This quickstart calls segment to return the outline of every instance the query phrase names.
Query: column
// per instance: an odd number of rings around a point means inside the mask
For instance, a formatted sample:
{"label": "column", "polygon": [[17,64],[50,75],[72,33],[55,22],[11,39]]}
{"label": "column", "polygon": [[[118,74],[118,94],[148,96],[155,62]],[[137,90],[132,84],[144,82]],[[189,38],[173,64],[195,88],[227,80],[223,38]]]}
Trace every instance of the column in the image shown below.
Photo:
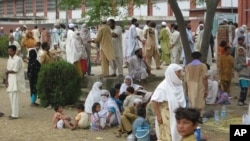
{"label": "column", "polygon": [[68,10],[68,19],[72,19],[72,10]]}
{"label": "column", "polygon": [[47,17],[47,0],[43,0],[44,2],[44,17]]}
{"label": "column", "polygon": [[36,16],[36,0],[33,0],[32,3],[32,8],[33,16]]}
{"label": "column", "polygon": [[153,7],[152,0],[147,0],[147,15],[149,16],[153,16]]}
{"label": "column", "polygon": [[241,25],[243,24],[243,17],[245,17],[244,14],[244,6],[243,8],[244,3],[243,0],[239,0],[238,3],[238,24]]}
{"label": "column", "polygon": [[16,14],[16,0],[14,0],[13,3],[13,15],[15,18]]}
{"label": "column", "polygon": [[173,11],[170,5],[170,4],[167,3],[168,7],[167,14],[168,12],[167,16],[173,16]]}
{"label": "column", "polygon": [[26,16],[26,7],[25,0],[23,0],[23,16]]}

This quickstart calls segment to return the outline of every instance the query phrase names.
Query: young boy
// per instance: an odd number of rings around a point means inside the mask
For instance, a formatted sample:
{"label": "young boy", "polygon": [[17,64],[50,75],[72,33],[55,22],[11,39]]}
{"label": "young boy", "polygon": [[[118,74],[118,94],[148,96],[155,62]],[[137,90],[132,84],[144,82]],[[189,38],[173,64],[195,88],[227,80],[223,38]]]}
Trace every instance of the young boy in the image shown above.
{"label": "young boy", "polygon": [[225,47],[225,55],[221,56],[220,60],[219,64],[220,62],[219,74],[220,82],[222,86],[223,90],[223,91],[227,92],[230,97],[230,88],[231,82],[233,75],[234,62],[234,58],[231,55],[231,48],[229,47]]}
{"label": "young boy", "polygon": [[194,134],[195,130],[197,127],[200,121],[200,113],[198,109],[190,108],[185,108],[179,107],[181,108],[177,108],[175,112],[175,116],[177,123],[177,129],[179,133],[182,137],[182,140],[180,141],[196,141],[196,138]]}
{"label": "young boy", "polygon": [[54,108],[55,112],[53,118],[53,127],[57,129],[63,129],[64,127],[68,128],[73,129],[73,127],[72,123],[70,123],[71,118],[64,115],[62,106],[60,105],[56,105]]}

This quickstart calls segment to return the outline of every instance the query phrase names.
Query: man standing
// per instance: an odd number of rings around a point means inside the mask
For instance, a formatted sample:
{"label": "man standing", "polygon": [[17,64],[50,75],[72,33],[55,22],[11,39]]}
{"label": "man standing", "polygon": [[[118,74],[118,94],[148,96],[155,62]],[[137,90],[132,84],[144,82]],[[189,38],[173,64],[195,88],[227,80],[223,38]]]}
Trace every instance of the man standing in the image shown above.
{"label": "man standing", "polygon": [[171,63],[179,64],[180,62],[180,57],[182,48],[182,44],[181,40],[180,33],[178,30],[178,25],[174,25],[171,39]]}
{"label": "man standing", "polygon": [[137,19],[133,18],[131,21],[131,25],[129,29],[128,38],[128,47],[127,52],[128,58],[132,56],[133,54],[134,56],[135,48],[139,47],[139,43],[138,40],[140,40],[139,36],[137,34],[136,30],[136,26],[135,26],[137,22]]}
{"label": "man standing", "polygon": [[10,116],[9,117],[10,121],[12,119],[16,119],[19,117],[18,100],[18,93],[20,92],[24,92],[25,90],[25,81],[24,77],[23,64],[22,59],[18,56],[16,54],[16,46],[14,45],[10,45],[8,48],[9,60],[8,58],[7,65],[6,77],[5,85],[7,88],[7,92],[9,96],[10,100],[11,108],[12,112]]}
{"label": "man standing", "polygon": [[36,42],[40,42],[40,35],[41,37],[40,33],[39,28],[38,30],[37,24],[32,31],[33,37],[36,41]]}
{"label": "man standing", "polygon": [[[93,41],[96,43],[100,44],[100,48],[101,62],[102,73],[102,77],[109,77],[109,63],[113,63],[112,62],[115,58],[114,49],[112,43],[112,36],[111,31],[108,25],[106,20],[103,20],[102,23],[101,27],[98,32],[97,34],[97,38]],[[91,42],[90,40],[89,42]]]}
{"label": "man standing", "polygon": [[70,62],[70,57],[72,52],[71,51],[72,46],[71,48],[71,46],[73,37],[74,35],[74,23],[73,25],[72,23],[68,25],[68,29],[67,33],[66,44],[65,42],[66,46],[66,58],[67,62]]}
{"label": "man standing", "polygon": [[17,49],[16,54],[19,55],[20,55],[21,49],[21,48],[20,44],[16,41],[15,41],[13,36],[10,36],[9,39],[9,45],[15,45]]}
{"label": "man standing", "polygon": [[121,27],[116,25],[115,21],[112,19],[109,20],[109,25],[111,29],[112,39],[113,49],[114,47],[115,58],[111,64],[112,70],[111,68],[112,76],[116,77],[114,76],[116,76],[116,71],[118,68],[118,76],[121,77],[123,76],[123,66],[122,68],[123,61],[122,44],[122,31]]}
{"label": "man standing", "polygon": [[164,61],[166,65],[169,65],[171,63],[170,60],[170,36],[168,30],[167,32],[166,24],[167,26],[166,22],[162,22],[162,24],[161,22],[162,28],[160,32],[160,37],[159,35],[161,50],[162,50],[161,61]]}
{"label": "man standing", "polygon": [[[186,31],[188,39],[190,50],[191,48],[191,52],[193,52],[194,48],[194,44],[193,37],[191,29],[191,23],[189,20],[186,24]],[[186,62],[187,64],[186,59],[184,51],[184,48],[182,51],[183,65],[186,66]]]}

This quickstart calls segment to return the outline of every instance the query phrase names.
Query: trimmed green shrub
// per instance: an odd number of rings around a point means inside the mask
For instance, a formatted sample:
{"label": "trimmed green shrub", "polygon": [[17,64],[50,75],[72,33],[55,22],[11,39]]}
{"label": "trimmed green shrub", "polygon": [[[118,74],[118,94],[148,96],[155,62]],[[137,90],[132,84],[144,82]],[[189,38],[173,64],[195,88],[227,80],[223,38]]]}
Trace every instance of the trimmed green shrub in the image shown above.
{"label": "trimmed green shrub", "polygon": [[38,97],[40,98],[41,105],[45,107],[49,105],[50,104],[53,106],[57,104],[64,105],[69,105],[74,104],[78,101],[81,94],[81,78],[74,65],[71,64],[64,61],[59,61],[54,63],[42,65],[42,66],[38,75],[37,90]]}
{"label": "trimmed green shrub", "polygon": [[7,57],[8,55],[8,51],[7,53],[9,39],[8,36],[2,36],[4,37],[0,37],[0,57]]}

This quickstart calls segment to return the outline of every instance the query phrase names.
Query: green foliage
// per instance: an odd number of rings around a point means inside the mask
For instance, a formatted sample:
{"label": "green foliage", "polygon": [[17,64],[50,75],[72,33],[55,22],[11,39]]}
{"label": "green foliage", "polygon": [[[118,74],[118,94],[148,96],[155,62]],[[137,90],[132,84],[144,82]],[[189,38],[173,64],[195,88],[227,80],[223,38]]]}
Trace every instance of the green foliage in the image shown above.
{"label": "green foliage", "polygon": [[80,7],[82,2],[82,0],[55,0],[57,1],[57,5],[60,9],[64,10],[75,9],[76,7]]}
{"label": "green foliage", "polygon": [[8,51],[7,53],[9,39],[8,36],[2,36],[4,37],[0,37],[0,57],[7,57],[8,55]]}
{"label": "green foliage", "polygon": [[[129,0],[116,0],[114,4],[112,0],[85,0],[85,4],[88,9],[83,15],[83,17],[85,17],[89,18],[87,24],[90,25],[96,24],[100,23],[101,19],[104,18],[113,17],[118,15],[119,16],[125,18],[128,16],[128,13],[122,15],[118,8],[121,7],[127,7],[129,2]],[[135,6],[136,7],[140,7],[141,5],[146,3],[146,1],[144,0],[134,0],[133,2]],[[114,11],[116,11],[116,15],[114,15]],[[114,6],[115,5],[117,6]]]}
{"label": "green foliage", "polygon": [[38,77],[37,88],[37,92],[41,102],[42,107],[43,106],[48,106],[49,104],[56,105],[56,104],[65,105],[73,104],[77,102],[81,94],[81,79],[79,75],[79,74],[75,68],[75,66],[64,61],[59,61],[54,63],[42,65]]}

